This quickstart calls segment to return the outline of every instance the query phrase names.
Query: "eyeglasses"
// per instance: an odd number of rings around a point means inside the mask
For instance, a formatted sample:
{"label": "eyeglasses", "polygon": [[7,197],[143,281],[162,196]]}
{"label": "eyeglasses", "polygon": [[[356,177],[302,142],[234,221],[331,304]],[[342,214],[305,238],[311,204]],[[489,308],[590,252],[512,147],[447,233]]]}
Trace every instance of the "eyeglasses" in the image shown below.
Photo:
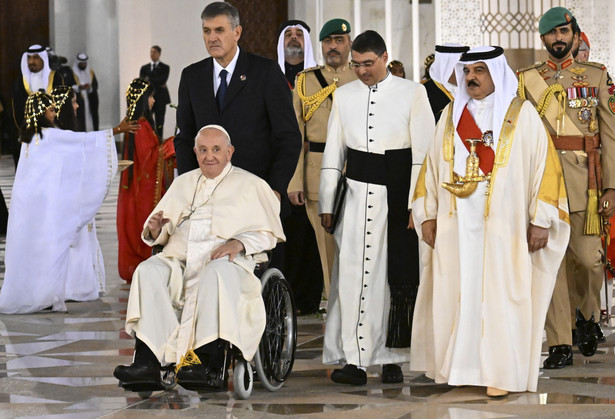
{"label": "eyeglasses", "polygon": [[377,56],[375,60],[368,60],[364,62],[360,63],[352,61],[349,63],[349,67],[354,70],[360,68],[370,68],[374,65],[375,61],[381,57],[384,53],[384,52]]}

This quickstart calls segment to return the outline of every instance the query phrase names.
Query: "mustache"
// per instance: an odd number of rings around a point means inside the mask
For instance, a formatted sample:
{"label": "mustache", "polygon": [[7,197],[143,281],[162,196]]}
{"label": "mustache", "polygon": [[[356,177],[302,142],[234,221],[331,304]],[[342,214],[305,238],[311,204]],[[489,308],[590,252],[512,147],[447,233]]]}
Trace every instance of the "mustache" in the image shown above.
{"label": "mustache", "polygon": [[332,50],[328,52],[327,55],[340,55],[340,53],[339,52],[335,50]]}
{"label": "mustache", "polygon": [[476,81],[472,80],[470,80],[467,84],[468,87],[474,86],[479,87],[479,85]]}
{"label": "mustache", "polygon": [[553,42],[553,47],[560,45],[561,46],[566,47],[567,45],[566,43],[559,41],[554,43]]}

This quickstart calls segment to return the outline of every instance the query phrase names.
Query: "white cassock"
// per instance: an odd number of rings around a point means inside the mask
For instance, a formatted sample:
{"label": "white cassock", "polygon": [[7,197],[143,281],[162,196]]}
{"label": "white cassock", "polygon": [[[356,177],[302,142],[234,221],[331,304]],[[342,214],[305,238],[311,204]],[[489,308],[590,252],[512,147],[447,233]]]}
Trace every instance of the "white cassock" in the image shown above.
{"label": "white cassock", "polygon": [[[348,189],[340,221],[335,230],[337,250],[333,270],[324,341],[323,363],[334,363],[342,361],[359,366],[405,362],[409,359],[409,350],[386,348],[390,300],[390,293],[387,278],[387,186],[360,182],[348,179]],[[371,153],[383,154],[388,150],[412,148],[412,161],[416,169],[412,171],[411,193],[421,164],[433,138],[434,120],[425,89],[421,84],[389,75],[375,86],[368,87],[359,80],[346,84],[336,90],[329,121],[327,138],[321,172],[319,213],[332,213],[337,182],[345,166],[348,148]]]}
{"label": "white cassock", "polygon": [[[65,311],[67,284],[72,281],[74,288],[70,298],[87,294],[94,298],[98,297],[99,284],[97,279],[80,287],[78,281],[85,278],[69,278],[72,256],[92,262],[91,242],[78,240],[79,233],[92,220],[102,204],[117,169],[117,154],[112,129],[87,133],[75,132],[53,128],[44,128],[38,141],[34,137],[29,144],[22,144],[20,160],[15,177],[10,205],[5,258],[6,269],[3,286],[0,295],[0,313],[30,313],[49,307],[56,311]],[[94,265],[84,269],[90,278],[97,278]],[[90,285],[95,292],[87,293]]]}
{"label": "white cassock", "polygon": [[[559,265],[568,243],[569,233],[567,198],[559,160],[538,115],[529,102],[515,99],[510,106],[498,140],[494,138],[495,161],[489,193],[486,182],[481,182],[475,192],[467,198],[456,198],[440,185],[444,182],[451,182],[452,171],[465,176],[465,163],[468,153],[452,123],[452,104],[445,109],[437,127],[435,141],[425,160],[416,188],[413,212],[418,227],[426,220],[437,219],[437,231],[434,251],[426,252],[413,323],[411,370],[423,371],[439,384],[487,386],[510,391],[536,391],[544,324]],[[492,99],[488,97],[481,101],[468,101],[468,107],[481,131],[492,130]],[[527,233],[530,224],[549,229],[548,246],[534,253],[528,252]],[[515,108],[518,116],[515,124]]]}
{"label": "white cassock", "polygon": [[[251,360],[258,346],[265,324],[265,311],[259,279],[253,273],[256,263],[267,259],[263,252],[273,248],[284,236],[279,216],[279,200],[264,180],[229,163],[220,175],[213,179],[206,179],[198,168],[177,177],[151,214],[163,211],[164,217],[171,220],[163,226],[160,236],[154,241],[150,239],[146,221],[142,237],[150,245],[165,245],[163,251],[140,264],[134,272],[128,303],[125,328],[126,332],[141,339],[154,353],[161,363],[178,363],[188,350],[194,349],[220,338],[230,342],[241,350],[245,359]],[[246,250],[229,262],[227,257],[210,261],[211,252],[233,238],[242,242]]]}

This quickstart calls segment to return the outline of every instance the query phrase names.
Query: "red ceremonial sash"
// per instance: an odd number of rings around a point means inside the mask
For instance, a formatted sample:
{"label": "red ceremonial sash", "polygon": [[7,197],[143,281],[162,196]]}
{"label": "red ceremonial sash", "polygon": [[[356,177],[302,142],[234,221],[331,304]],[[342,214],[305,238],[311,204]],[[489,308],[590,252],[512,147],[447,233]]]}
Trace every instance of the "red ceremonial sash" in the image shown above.
{"label": "red ceremonial sash", "polygon": [[[471,148],[470,143],[464,140],[471,139],[481,139],[483,135],[473,118],[466,105],[463,111],[457,127],[457,132],[469,153]],[[493,168],[495,154],[491,146],[487,146],[481,142],[477,142],[476,145],[476,153],[479,158],[479,166],[485,176],[491,172]]]}

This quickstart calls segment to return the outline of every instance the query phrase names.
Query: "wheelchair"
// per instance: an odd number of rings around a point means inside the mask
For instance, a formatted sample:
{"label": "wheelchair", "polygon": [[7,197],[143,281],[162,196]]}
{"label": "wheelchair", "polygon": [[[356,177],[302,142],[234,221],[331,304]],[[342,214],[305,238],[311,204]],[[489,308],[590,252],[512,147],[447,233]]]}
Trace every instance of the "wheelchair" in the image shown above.
{"label": "wheelchair", "polygon": [[[257,350],[251,363],[245,360],[242,355],[240,350],[229,343],[225,343],[225,359],[224,366],[218,374],[218,382],[222,384],[216,387],[204,388],[187,388],[191,390],[210,392],[223,391],[228,390],[229,368],[233,369],[233,389],[238,399],[244,400],[250,397],[254,386],[255,378],[255,373],[263,387],[272,392],[279,390],[291,373],[295,357],[297,334],[297,322],[294,298],[289,284],[279,269],[275,268],[269,268],[269,261],[257,264],[254,273],[260,279],[262,286],[262,292],[266,313],[266,325]],[[141,398],[148,399],[154,391],[165,390],[172,390],[177,384],[175,376],[175,363],[161,367],[161,388],[145,388],[120,382],[119,386],[128,391],[137,392]],[[154,249],[153,255],[162,249]]]}

